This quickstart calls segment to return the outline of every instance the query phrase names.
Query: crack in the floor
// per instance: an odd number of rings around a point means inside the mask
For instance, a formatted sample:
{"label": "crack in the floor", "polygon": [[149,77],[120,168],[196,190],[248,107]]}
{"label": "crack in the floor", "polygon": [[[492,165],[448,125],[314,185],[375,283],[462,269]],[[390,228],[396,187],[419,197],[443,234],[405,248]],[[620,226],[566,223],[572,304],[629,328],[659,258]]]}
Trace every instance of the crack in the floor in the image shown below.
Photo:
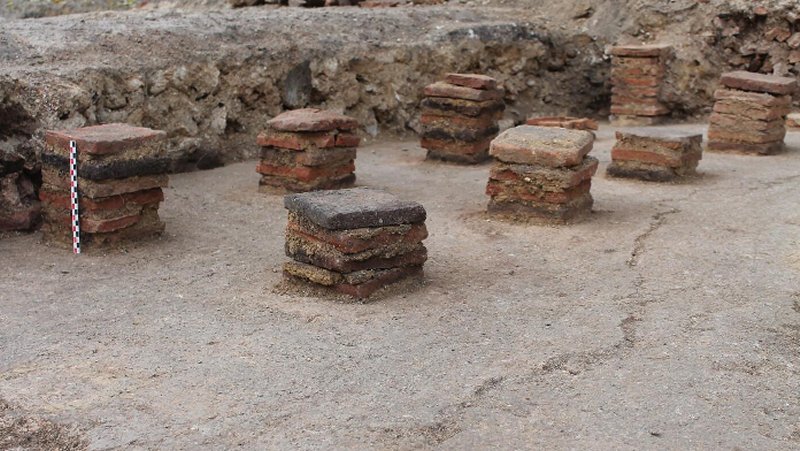
{"label": "crack in the floor", "polygon": [[[766,188],[770,188],[781,185],[800,179],[800,174],[796,175],[793,175],[775,179],[771,180],[760,181],[759,184],[762,187]],[[758,190],[758,187],[750,187],[749,190],[754,191]]]}
{"label": "crack in the floor", "polygon": [[641,256],[646,251],[645,243],[648,237],[665,224],[667,215],[679,213],[681,211],[676,208],[671,208],[671,209],[659,212],[653,215],[652,220],[647,230],[635,238],[633,247],[630,258],[625,262],[630,267],[635,267],[638,263]]}
{"label": "crack in the floor", "polygon": [[440,445],[458,434],[463,428],[462,424],[467,410],[486,404],[493,394],[515,385],[526,385],[542,377],[561,371],[572,376],[578,375],[613,359],[623,359],[634,351],[637,335],[637,323],[641,321],[646,307],[652,300],[642,300],[642,290],[646,280],[637,267],[640,258],[646,249],[646,241],[651,235],[665,224],[667,216],[681,212],[676,207],[654,213],[648,228],[634,240],[634,247],[626,264],[636,271],[631,293],[622,299],[625,304],[630,306],[630,310],[618,325],[622,332],[621,340],[611,345],[583,351],[569,351],[549,358],[541,364],[521,374],[503,374],[488,378],[476,386],[470,394],[460,402],[454,403],[441,409],[436,422],[419,428],[418,432],[426,442],[432,445]]}
{"label": "crack in the floor", "polygon": [[[629,315],[619,323],[623,336],[618,342],[606,347],[579,352],[566,352],[550,358],[540,365],[533,368],[529,371],[518,375],[501,375],[488,378],[482,382],[462,401],[443,408],[439,411],[439,420],[433,424],[420,429],[426,440],[436,445],[440,445],[454,436],[464,428],[460,425],[464,420],[465,412],[469,409],[479,407],[494,393],[514,385],[526,385],[541,377],[560,371],[575,376],[614,358],[623,358],[632,351],[636,339],[635,323],[640,320],[637,316]],[[433,434],[424,431],[441,431]],[[442,424],[441,428],[433,427]]]}

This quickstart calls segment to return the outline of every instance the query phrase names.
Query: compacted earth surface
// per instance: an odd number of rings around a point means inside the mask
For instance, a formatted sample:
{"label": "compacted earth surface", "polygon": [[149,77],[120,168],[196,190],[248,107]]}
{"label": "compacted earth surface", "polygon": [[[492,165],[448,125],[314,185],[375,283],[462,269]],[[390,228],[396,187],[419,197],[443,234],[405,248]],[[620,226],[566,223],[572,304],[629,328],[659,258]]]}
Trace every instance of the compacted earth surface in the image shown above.
{"label": "compacted earth surface", "polygon": [[[106,254],[73,255],[67,250],[44,246],[38,233],[7,236],[0,241],[0,422],[0,448],[128,449],[329,448],[443,448],[786,449],[800,447],[800,209],[800,132],[788,133],[789,152],[772,158],[706,153],[700,165],[702,176],[680,184],[657,184],[605,178],[614,129],[603,123],[593,153],[602,163],[593,184],[594,212],[588,221],[570,226],[548,227],[500,222],[484,215],[489,164],[467,167],[427,162],[415,141],[380,142],[361,147],[357,163],[358,185],[383,188],[423,204],[428,211],[429,255],[424,283],[391,290],[372,303],[347,303],[290,292],[280,283],[286,215],[281,196],[258,194],[254,160],[209,171],[173,175],[160,212],[168,227],[163,239]],[[671,126],[703,131],[703,125]]]}

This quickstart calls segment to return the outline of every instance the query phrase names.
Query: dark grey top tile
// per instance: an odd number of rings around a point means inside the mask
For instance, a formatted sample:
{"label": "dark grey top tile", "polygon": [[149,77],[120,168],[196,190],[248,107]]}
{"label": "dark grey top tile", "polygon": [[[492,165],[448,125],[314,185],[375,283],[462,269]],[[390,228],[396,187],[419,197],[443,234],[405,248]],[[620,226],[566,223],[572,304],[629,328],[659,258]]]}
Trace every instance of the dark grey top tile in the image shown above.
{"label": "dark grey top tile", "polygon": [[284,199],[284,204],[287,209],[326,229],[338,230],[385,226],[423,222],[426,218],[426,212],[423,206],[416,202],[400,200],[394,195],[385,191],[371,188],[354,188],[350,189],[320,191],[287,195]]}

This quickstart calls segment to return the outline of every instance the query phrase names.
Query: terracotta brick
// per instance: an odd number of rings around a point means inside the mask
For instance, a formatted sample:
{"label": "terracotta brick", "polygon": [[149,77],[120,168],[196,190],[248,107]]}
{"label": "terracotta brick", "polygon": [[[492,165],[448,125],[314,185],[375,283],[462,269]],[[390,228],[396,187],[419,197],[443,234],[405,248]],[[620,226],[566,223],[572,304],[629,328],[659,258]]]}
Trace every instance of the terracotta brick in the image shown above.
{"label": "terracotta brick", "polygon": [[332,285],[331,289],[335,291],[352,297],[358,299],[364,299],[369,297],[382,288],[390,285],[404,279],[417,276],[422,274],[422,266],[397,268],[381,271],[376,274],[374,278],[359,284],[350,284],[344,283]]}
{"label": "terracotta brick", "polygon": [[348,188],[352,186],[356,180],[356,175],[353,173],[348,173],[343,175],[334,177],[316,179],[308,182],[301,182],[294,178],[270,175],[262,175],[259,181],[259,192],[274,194],[282,194],[304,192],[320,190],[336,190]]}
{"label": "terracotta brick", "polygon": [[557,204],[518,200],[510,200],[500,201],[496,199],[491,199],[486,210],[491,214],[522,221],[549,224],[562,224],[575,222],[588,216],[591,212],[593,201],[591,194],[587,193],[566,204]]}
{"label": "terracotta brick", "polygon": [[339,292],[355,298],[366,298],[370,296],[380,289],[404,279],[416,276],[422,274],[422,266],[411,266],[402,268],[395,268],[384,272],[378,277],[362,284],[341,284],[334,286],[334,289]]}
{"label": "terracotta brick", "polygon": [[674,168],[631,161],[618,161],[613,161],[607,166],[606,173],[609,177],[631,178],[647,181],[660,182],[670,182],[682,177],[696,175],[696,170],[697,162],[683,166],[678,168]]}
{"label": "terracotta brick", "polygon": [[56,149],[69,149],[69,141],[75,140],[80,153],[94,155],[103,155],[123,153],[136,150],[146,145],[152,145],[156,143],[162,143],[166,137],[166,132],[154,130],[148,128],[136,127],[125,124],[114,123],[110,124],[93,126],[76,129],[53,131],[46,131],[45,136],[46,145]]}
{"label": "terracotta brick", "polygon": [[421,107],[423,115],[458,116],[462,116],[477,117],[486,114],[500,114],[505,108],[505,103],[501,100],[490,100],[481,102],[477,102],[469,100],[455,99],[440,97],[429,97],[422,100]]}
{"label": "terracotta brick", "polygon": [[339,133],[336,137],[335,146],[348,148],[349,147],[357,147],[360,145],[361,139],[358,135],[351,133]]}
{"label": "terracotta brick", "polygon": [[611,74],[612,77],[617,79],[624,78],[652,78],[658,80],[662,80],[665,73],[665,68],[660,65],[646,65],[648,66],[634,67],[612,67]]}
{"label": "terracotta brick", "polygon": [[495,79],[486,75],[454,73],[448,73],[445,78],[445,82],[455,85],[476,89],[487,90],[493,90],[497,88],[497,83]]}
{"label": "terracotta brick", "polygon": [[679,155],[686,153],[690,153],[701,151],[702,147],[702,134],[686,132],[678,130],[664,130],[645,128],[633,128],[635,129],[621,130],[616,131],[615,136],[617,141],[616,145],[636,149],[648,151],[665,151],[670,154]]}
{"label": "terracotta brick", "polygon": [[598,169],[599,162],[596,158],[587,156],[580,165],[568,168],[553,168],[496,162],[490,171],[490,180],[502,182],[511,182],[519,184],[528,184],[541,191],[564,191],[591,179]]}
{"label": "terracotta brick", "polygon": [[424,140],[453,141],[463,143],[467,143],[484,142],[495,137],[499,131],[499,128],[496,124],[486,128],[478,128],[460,127],[451,125],[447,125],[443,127],[436,127],[428,125],[423,127],[422,138]]}
{"label": "terracotta brick", "polygon": [[796,91],[797,81],[795,78],[785,77],[742,71],[735,71],[722,74],[720,81],[723,86],[747,91],[762,92],[778,95],[787,95],[792,94]]}
{"label": "terracotta brick", "polygon": [[423,114],[420,118],[420,122],[423,126],[427,126],[439,128],[456,128],[454,127],[473,129],[485,129],[497,126],[498,118],[498,113],[488,113],[476,117],[462,116],[446,116],[430,114]]}
{"label": "terracotta brick", "polygon": [[719,100],[714,103],[713,112],[734,116],[752,120],[765,121],[770,121],[784,118],[790,111],[790,106],[772,107],[765,107],[754,103],[731,100]]}
{"label": "terracotta brick", "polygon": [[355,172],[355,165],[353,161],[334,167],[312,167],[300,166],[296,167],[286,166],[276,166],[262,161],[257,168],[257,172],[264,175],[272,175],[290,178],[303,182],[310,182],[319,179],[330,178],[334,178]]}
{"label": "terracotta brick", "polygon": [[421,141],[421,147],[426,149],[453,154],[461,154],[468,155],[483,154],[488,151],[491,142],[491,138],[480,141],[469,143],[455,141],[430,139],[424,138]]}
{"label": "terracotta brick", "polygon": [[490,155],[503,162],[537,165],[552,167],[568,167],[580,164],[593,147],[594,135],[587,131],[523,125],[505,131],[491,142]]}
{"label": "terracotta brick", "polygon": [[81,218],[81,231],[88,233],[103,233],[112,232],[129,227],[137,223],[141,217],[140,215],[134,215],[121,218],[98,220],[86,218]]}
{"label": "terracotta brick", "polygon": [[[159,188],[155,188],[149,190],[119,195],[103,198],[91,198],[83,196],[79,198],[80,209],[82,213],[87,213],[101,211],[112,211],[121,209],[128,205],[135,205],[140,206],[152,204],[157,204],[164,201],[163,191]],[[56,207],[70,210],[70,196],[68,191],[53,191],[49,190],[45,188],[40,190],[39,197],[42,202]]]}
{"label": "terracotta brick", "polygon": [[709,141],[742,143],[747,144],[768,144],[776,142],[782,142],[785,136],[785,127],[778,129],[765,132],[741,131],[729,130],[716,127],[713,124],[709,127],[708,136]]}
{"label": "terracotta brick", "polygon": [[651,152],[633,150],[617,147],[613,147],[611,153],[611,157],[613,161],[634,161],[669,167],[681,167],[685,162],[679,157],[672,156]]}
{"label": "terracotta brick", "polygon": [[356,159],[358,151],[354,148],[318,148],[301,151],[288,150],[269,147],[261,148],[260,155],[260,159],[274,166],[310,166],[314,167],[338,165]]}
{"label": "terracotta brick", "polygon": [[629,97],[616,94],[612,94],[611,101],[612,105],[623,106],[629,106],[658,107],[662,107],[666,108],[657,97]]}
{"label": "terracotta brick", "polygon": [[659,57],[614,57],[611,62],[613,70],[615,68],[620,69],[647,68],[663,68],[664,64]]}
{"label": "terracotta brick", "polygon": [[660,95],[661,91],[661,87],[647,87],[625,86],[614,86],[611,90],[612,94],[617,94],[622,96],[637,97],[656,97]]}
{"label": "terracotta brick", "polygon": [[267,124],[272,130],[294,132],[313,132],[339,130],[352,130],[358,128],[358,121],[347,116],[329,111],[322,110],[314,108],[305,108],[285,112],[268,121]]}
{"label": "terracotta brick", "polygon": [[409,244],[423,241],[428,235],[425,224],[408,224],[385,227],[352,229],[348,230],[329,230],[316,226],[290,212],[287,230],[298,235],[323,242],[331,246],[340,252],[347,254],[353,254],[372,249],[400,244]]}
{"label": "terracotta brick", "polygon": [[372,252],[368,251],[357,254],[344,254],[339,252],[319,241],[294,234],[292,231],[286,231],[286,255],[294,260],[341,273],[347,273],[357,271],[381,269],[389,269],[398,267],[422,265],[427,259],[427,249],[420,243],[398,246],[401,251],[394,253],[389,250],[383,250],[379,252]]}
{"label": "terracotta brick", "polygon": [[[122,194],[131,193],[157,188],[164,188],[168,186],[169,179],[167,175],[163,175],[136,177],[98,181],[89,180],[79,177],[78,181],[80,189],[81,195],[88,198],[103,198]],[[69,190],[69,179],[65,171],[60,171],[57,169],[49,167],[42,167],[42,178],[44,186],[49,186],[56,190]]]}
{"label": "terracotta brick", "polygon": [[624,86],[647,87],[656,87],[660,86],[661,80],[656,78],[643,76],[637,77],[630,76],[628,77],[612,76],[611,81],[612,85],[617,86]]}
{"label": "terracotta brick", "polygon": [[[157,210],[154,206],[148,206],[142,209],[134,224],[107,232],[91,231],[95,229],[113,228],[133,221],[133,217],[99,221],[102,227],[96,227],[98,221],[81,221],[82,228],[81,245],[82,251],[90,251],[100,248],[107,248],[118,244],[141,240],[153,237],[160,234],[164,231],[165,225],[158,217]],[[42,226],[43,237],[46,242],[70,248],[72,244],[72,236],[69,215],[65,212],[56,217],[50,216],[49,223],[47,219]],[[117,224],[113,224],[116,220]]]}
{"label": "terracotta brick", "polygon": [[715,91],[714,96],[716,100],[730,100],[753,104],[766,107],[773,107],[790,106],[792,100],[791,96],[785,95],[778,96],[767,93],[748,92],[735,89],[720,88]]}
{"label": "terracotta brick", "polygon": [[300,151],[315,148],[330,148],[335,146],[336,136],[334,132],[285,132],[274,130],[268,130],[259,134],[257,138],[257,144],[262,147],[275,147],[285,149]]}
{"label": "terracotta brick", "polygon": [[748,131],[759,132],[766,132],[779,130],[784,128],[785,122],[782,116],[768,121],[759,120],[746,118],[738,115],[726,114],[715,112],[710,115],[709,120],[710,127],[717,129],[725,129],[738,132],[744,132]]}
{"label": "terracotta brick", "polygon": [[500,89],[493,89],[489,90],[477,89],[454,85],[449,83],[441,82],[437,82],[424,87],[424,95],[430,97],[438,97],[476,101],[480,102],[485,101],[502,99],[504,96],[504,91]]}
{"label": "terracotta brick", "polygon": [[526,121],[526,125],[549,127],[557,127],[580,130],[598,130],[599,126],[597,121],[587,118],[581,118],[565,116],[548,116],[544,117],[540,117],[530,118]]}
{"label": "terracotta brick", "polygon": [[578,185],[562,191],[546,191],[534,189],[528,184],[522,183],[517,183],[501,182],[489,179],[486,189],[486,194],[496,200],[500,200],[511,199],[519,201],[543,203],[548,204],[566,204],[575,200],[590,192],[591,184],[591,179],[585,180]]}

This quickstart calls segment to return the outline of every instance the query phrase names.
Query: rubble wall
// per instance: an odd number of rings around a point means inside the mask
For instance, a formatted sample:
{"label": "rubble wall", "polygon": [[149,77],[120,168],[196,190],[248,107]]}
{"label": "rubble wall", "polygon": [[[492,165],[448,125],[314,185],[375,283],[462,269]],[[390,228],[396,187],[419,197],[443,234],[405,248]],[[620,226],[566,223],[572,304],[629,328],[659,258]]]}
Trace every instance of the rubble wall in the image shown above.
{"label": "rubble wall", "polygon": [[[481,72],[495,77],[507,88],[508,120],[521,121],[534,109],[553,112],[602,114],[608,93],[604,86],[608,65],[601,46],[587,37],[541,33],[536,26],[491,18],[477,12],[414,11],[387,10],[378,17],[373,11],[350,8],[329,15],[324,11],[261,10],[255,15],[231,11],[173,18],[164,13],[132,14],[141,25],[128,22],[120,31],[110,19],[115,13],[54,18],[36,20],[55,36],[71,27],[77,37],[66,53],[49,48],[36,66],[20,64],[0,74],[0,99],[30,121],[12,133],[17,141],[31,131],[36,139],[43,129],[74,127],[97,123],[124,122],[168,131],[176,171],[194,166],[203,168],[255,155],[255,137],[267,120],[285,109],[312,106],[335,109],[360,119],[364,135],[375,136],[380,132],[401,133],[419,131],[418,110],[422,87],[451,71]],[[15,51],[25,56],[39,43],[21,28],[16,40],[31,45]],[[352,33],[334,33],[352,23]],[[37,139],[27,145],[36,151]]]}

